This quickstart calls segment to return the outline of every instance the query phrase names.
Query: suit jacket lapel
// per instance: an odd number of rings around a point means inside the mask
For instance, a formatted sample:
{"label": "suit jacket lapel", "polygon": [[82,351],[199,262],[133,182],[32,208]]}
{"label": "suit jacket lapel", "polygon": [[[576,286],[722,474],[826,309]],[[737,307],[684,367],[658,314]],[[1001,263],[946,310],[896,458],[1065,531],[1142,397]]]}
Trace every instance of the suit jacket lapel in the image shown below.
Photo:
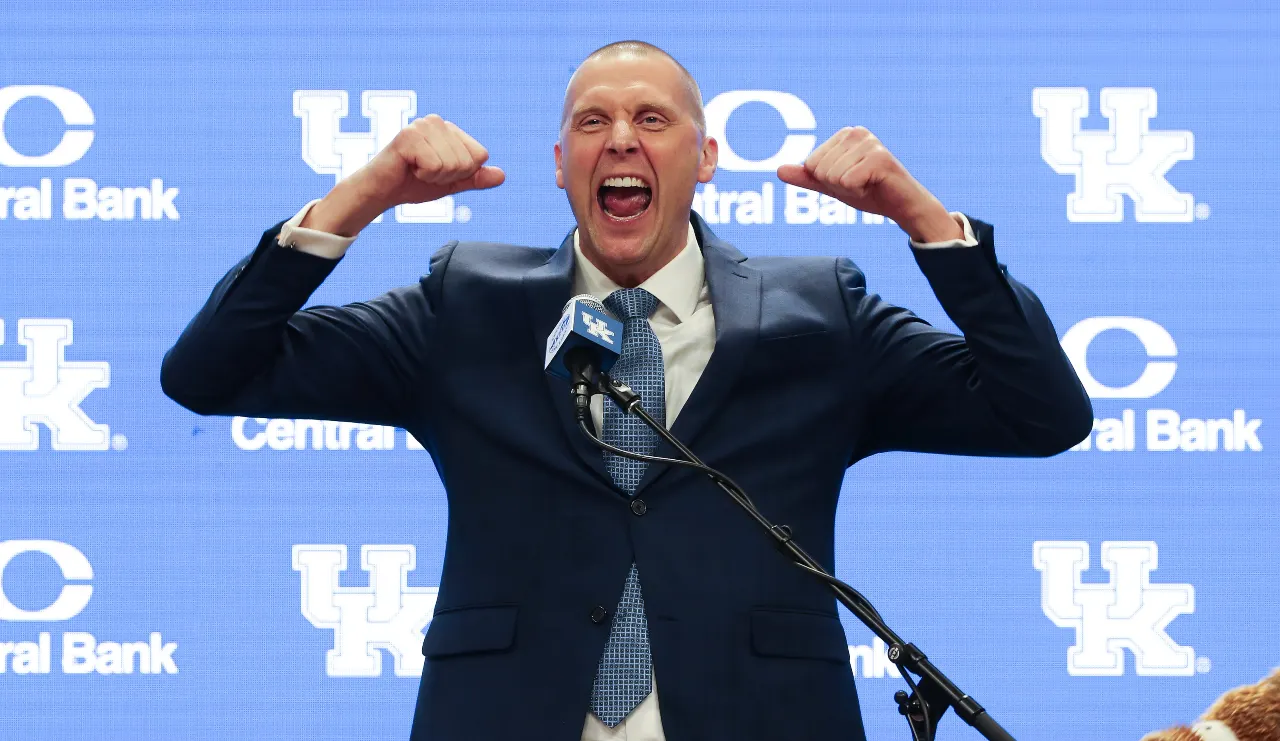
{"label": "suit jacket lapel", "polygon": [[[762,290],[760,273],[745,263],[746,257],[731,245],[717,238],[695,212],[691,219],[704,256],[704,268],[712,303],[716,328],[715,347],[706,367],[670,430],[680,441],[693,448],[699,433],[724,404],[757,340],[761,323]],[[673,466],[650,464],[637,489],[637,495],[646,487],[661,478]],[[678,452],[663,442],[655,455],[678,458]]]}
{"label": "suit jacket lapel", "polygon": [[[693,446],[699,433],[724,404],[758,338],[762,295],[760,273],[745,263],[746,257],[731,245],[717,238],[698,215],[692,214],[692,223],[704,256],[704,269],[715,317],[716,337],[714,350],[703,373],[672,427],[673,434],[688,445]],[[547,337],[558,320],[564,304],[571,296],[574,267],[574,252],[571,233],[547,262],[528,273],[523,281],[536,357],[543,357]],[[553,407],[571,447],[589,469],[611,488],[613,483],[605,468],[602,451],[587,440],[573,418],[567,383],[561,379],[546,375],[545,383]],[[649,465],[637,489],[637,494],[667,473],[671,466]],[[674,449],[663,442],[654,454],[665,457],[679,457]]]}
{"label": "suit jacket lapel", "polygon": [[[564,305],[571,296],[574,265],[574,253],[571,231],[560,247],[545,264],[529,272],[523,280],[536,356],[542,358],[545,352],[547,339],[559,318]],[[612,480],[605,469],[602,451],[588,441],[578,427],[573,414],[568,382],[546,374],[545,382],[553,407],[571,447],[589,468],[607,484],[612,486]]]}

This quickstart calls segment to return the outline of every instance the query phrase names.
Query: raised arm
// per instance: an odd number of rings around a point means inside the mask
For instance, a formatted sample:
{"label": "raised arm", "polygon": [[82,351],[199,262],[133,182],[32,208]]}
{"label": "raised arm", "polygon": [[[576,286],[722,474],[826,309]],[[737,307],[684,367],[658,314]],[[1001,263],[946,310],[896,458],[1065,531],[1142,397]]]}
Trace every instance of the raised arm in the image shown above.
{"label": "raised arm", "polygon": [[428,368],[422,350],[429,347],[436,320],[435,294],[452,246],[442,249],[433,261],[433,274],[414,286],[394,290],[372,301],[339,307],[322,306],[298,310],[338,262],[277,245],[278,226],[265,233],[257,249],[229,272],[165,356],[161,370],[163,392],[184,407],[201,414],[312,418],[403,426],[402,416],[410,411],[415,383]]}
{"label": "raised arm", "polygon": [[991,455],[1052,455],[1082,440],[1093,426],[1090,401],[1061,349],[1053,327],[1034,293],[1011,278],[996,259],[991,226],[962,216],[956,218],[864,127],[845,127],[813,151],[804,163],[779,167],[778,177],[786,182],[830,195],[853,207],[892,218],[910,237],[913,253],[947,313],[965,335],[961,337],[936,330],[910,312],[867,292],[863,275],[847,260],[837,261],[836,272],[865,371],[861,378],[871,399],[855,459],[884,449]]}
{"label": "raised arm", "polygon": [[1084,438],[1092,427],[1092,405],[1059,344],[1054,328],[1035,294],[1012,278],[995,258],[991,226],[969,218],[978,239],[978,246],[947,249],[912,249],[944,309],[964,334],[959,336],[936,329],[906,309],[889,304],[867,290],[862,273],[848,260],[837,261],[836,272],[865,371],[861,376],[869,399],[857,458],[888,450],[980,455],[1045,456],[1059,453]]}
{"label": "raised arm", "polygon": [[[432,260],[432,272],[417,285],[392,291],[374,300],[340,307],[301,308],[336,265],[353,237],[382,212],[402,203],[424,202],[469,189],[494,187],[504,181],[502,170],[484,165],[488,156],[484,148],[455,125],[433,114],[412,123],[366,166],[341,182],[322,200],[302,212],[296,235],[280,239],[282,224],[266,232],[253,252],[229,271],[165,357],[160,380],[166,394],[185,407],[202,414],[297,417],[402,425],[413,407],[429,365],[427,360],[438,313],[439,288],[453,245],[446,246]],[[318,239],[304,245],[306,233],[335,235],[323,246]]]}

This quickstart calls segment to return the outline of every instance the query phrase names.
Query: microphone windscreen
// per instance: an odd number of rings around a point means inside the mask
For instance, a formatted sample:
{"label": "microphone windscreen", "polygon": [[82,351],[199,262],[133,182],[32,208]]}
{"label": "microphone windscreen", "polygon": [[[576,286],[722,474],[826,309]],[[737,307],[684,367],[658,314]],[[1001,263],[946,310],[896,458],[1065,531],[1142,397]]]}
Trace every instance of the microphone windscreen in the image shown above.
{"label": "microphone windscreen", "polygon": [[563,308],[562,312],[568,309],[570,305],[576,302],[583,303],[595,309],[599,312],[611,317],[614,315],[605,307],[601,300],[590,294],[579,294],[568,301]]}
{"label": "microphone windscreen", "polygon": [[564,307],[560,320],[548,337],[544,362],[546,372],[559,377],[569,378],[569,370],[565,363],[565,355],[572,350],[583,348],[593,353],[596,359],[595,368],[600,371],[607,371],[617,359],[621,349],[623,324],[610,314],[599,300],[592,296],[584,294],[572,298]]}

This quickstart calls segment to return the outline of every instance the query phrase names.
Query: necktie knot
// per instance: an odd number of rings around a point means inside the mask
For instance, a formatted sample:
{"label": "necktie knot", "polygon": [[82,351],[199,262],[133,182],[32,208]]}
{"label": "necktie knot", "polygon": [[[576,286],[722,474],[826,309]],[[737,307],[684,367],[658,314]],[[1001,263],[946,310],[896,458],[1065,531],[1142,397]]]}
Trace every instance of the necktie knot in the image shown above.
{"label": "necktie knot", "polygon": [[641,288],[623,288],[613,292],[604,299],[603,304],[616,316],[624,322],[638,318],[647,320],[655,310],[659,300],[646,290]]}

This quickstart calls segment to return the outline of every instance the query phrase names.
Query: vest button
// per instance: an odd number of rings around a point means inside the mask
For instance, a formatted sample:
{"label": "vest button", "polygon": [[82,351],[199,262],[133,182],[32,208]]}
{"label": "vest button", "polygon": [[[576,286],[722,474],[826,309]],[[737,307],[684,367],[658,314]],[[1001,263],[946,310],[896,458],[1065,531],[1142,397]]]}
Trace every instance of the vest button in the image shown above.
{"label": "vest button", "polygon": [[590,613],[590,620],[594,623],[599,624],[605,621],[608,615],[608,610],[602,606],[598,605],[593,607]]}
{"label": "vest button", "polygon": [[647,511],[647,505],[643,499],[633,499],[630,504],[631,511],[637,516],[643,516]]}

